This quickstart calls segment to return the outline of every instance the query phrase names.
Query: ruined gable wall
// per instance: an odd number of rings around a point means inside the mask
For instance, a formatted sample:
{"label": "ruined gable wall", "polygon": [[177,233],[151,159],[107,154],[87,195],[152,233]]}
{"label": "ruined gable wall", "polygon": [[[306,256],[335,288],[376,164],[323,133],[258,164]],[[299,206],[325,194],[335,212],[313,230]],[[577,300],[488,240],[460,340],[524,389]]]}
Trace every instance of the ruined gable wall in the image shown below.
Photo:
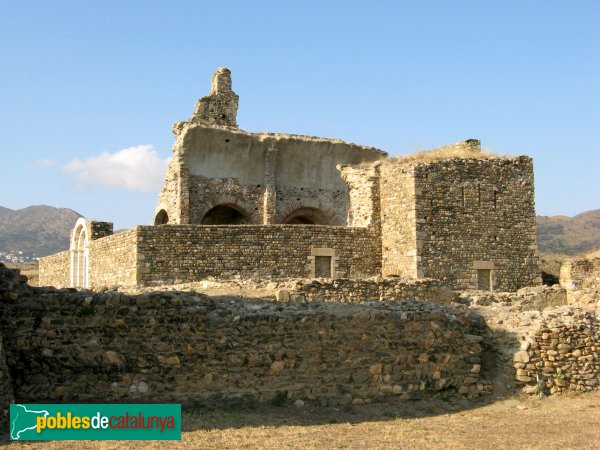
{"label": "ruined gable wall", "polygon": [[451,159],[415,165],[417,246],[419,259],[418,266],[424,276],[439,279],[456,289],[468,289],[476,286],[475,261],[492,262],[494,266],[492,277],[495,290],[511,291],[538,283],[533,172],[532,160],[525,156],[513,158],[473,159]]}
{"label": "ruined gable wall", "polygon": [[[282,223],[294,211],[301,208],[316,208],[322,222],[332,225],[346,225],[348,206],[348,188],[336,167],[340,163],[358,163],[377,159],[386,154],[378,150],[334,140],[290,135],[266,134],[253,134],[221,127],[209,127],[197,124],[181,125],[174,152],[178,159],[177,170],[169,169],[163,190],[159,196],[159,210],[162,205],[174,209],[179,218],[168,223],[200,223],[205,214],[213,207],[222,204],[234,206],[247,216],[246,223],[261,224]],[[176,172],[179,179],[179,186],[173,181]],[[181,189],[182,198],[177,199],[177,189]],[[171,205],[180,203],[179,211]]]}
{"label": "ruined gable wall", "polygon": [[39,286],[52,286],[60,288],[63,287],[70,287],[71,283],[70,276],[70,250],[68,250],[44,257],[39,259]]}
{"label": "ruined gable wall", "polygon": [[231,226],[166,225],[158,227],[138,227],[138,259],[140,263],[138,283],[148,285],[169,284],[201,280],[209,276],[228,278],[237,275],[247,278],[258,276],[278,278],[310,276],[310,257],[312,248],[323,248],[334,249],[337,260],[337,272],[339,277],[367,277],[379,274],[380,266],[377,237],[369,229],[306,225],[276,225],[267,227],[247,225]]}
{"label": "ruined gable wall", "polygon": [[402,164],[394,160],[388,160],[381,163],[380,170],[380,198],[381,232],[382,276],[394,275],[409,278],[417,278],[416,252],[415,201],[415,185],[413,169],[412,165]]}
{"label": "ruined gable wall", "polygon": [[89,288],[96,288],[106,286],[133,286],[137,284],[137,253],[136,249],[137,239],[137,228],[95,240],[90,242],[89,255]]}

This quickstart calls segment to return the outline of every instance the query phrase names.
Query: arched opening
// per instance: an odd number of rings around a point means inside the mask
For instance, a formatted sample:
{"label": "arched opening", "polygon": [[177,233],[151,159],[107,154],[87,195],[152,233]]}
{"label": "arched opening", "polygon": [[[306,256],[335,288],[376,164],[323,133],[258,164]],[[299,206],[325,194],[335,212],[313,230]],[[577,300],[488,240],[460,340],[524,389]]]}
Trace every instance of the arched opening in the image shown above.
{"label": "arched opening", "polygon": [[206,225],[238,225],[247,223],[247,217],[236,207],[232,205],[218,205],[209,210],[204,216],[201,221],[201,224]]}
{"label": "arched opening", "polygon": [[71,249],[71,286],[77,288],[87,288],[89,283],[88,275],[89,263],[89,245],[86,221],[80,218],[77,223],[72,236]]}
{"label": "arched opening", "polygon": [[295,210],[286,216],[283,221],[284,224],[299,225],[313,225],[317,224],[322,225],[329,224],[325,217],[322,211],[316,208],[303,207]]}
{"label": "arched opening", "polygon": [[169,220],[167,212],[163,209],[162,209],[155,215],[154,225],[162,225],[167,224]]}
{"label": "arched opening", "polygon": [[314,221],[309,218],[302,216],[297,216],[290,219],[285,223],[288,224],[314,224]]}

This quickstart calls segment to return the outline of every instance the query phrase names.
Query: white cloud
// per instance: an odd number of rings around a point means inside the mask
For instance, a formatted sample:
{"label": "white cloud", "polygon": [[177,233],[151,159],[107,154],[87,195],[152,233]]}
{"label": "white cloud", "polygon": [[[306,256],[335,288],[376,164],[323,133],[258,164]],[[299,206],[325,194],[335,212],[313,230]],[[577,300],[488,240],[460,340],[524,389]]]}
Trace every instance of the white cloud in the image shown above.
{"label": "white cloud", "polygon": [[99,184],[111,187],[120,187],[140,192],[149,192],[158,191],[161,187],[166,168],[168,163],[168,159],[161,159],[152,145],[139,145],[134,147],[126,148],[113,153],[104,152],[98,155],[90,157],[84,160],[77,158],[71,161],[62,168],[67,172],[76,174],[78,182],[78,188],[83,188],[87,185],[94,184]]}

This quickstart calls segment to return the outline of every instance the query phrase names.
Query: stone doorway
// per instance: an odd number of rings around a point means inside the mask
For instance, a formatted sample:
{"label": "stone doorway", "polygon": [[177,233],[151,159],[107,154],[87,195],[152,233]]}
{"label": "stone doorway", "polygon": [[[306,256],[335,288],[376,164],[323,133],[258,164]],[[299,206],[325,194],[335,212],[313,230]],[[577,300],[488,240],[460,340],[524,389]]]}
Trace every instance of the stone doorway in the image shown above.
{"label": "stone doorway", "polygon": [[332,278],[332,256],[315,256],[315,278]]}
{"label": "stone doorway", "polygon": [[477,289],[485,291],[492,291],[491,273],[491,269],[477,269]]}

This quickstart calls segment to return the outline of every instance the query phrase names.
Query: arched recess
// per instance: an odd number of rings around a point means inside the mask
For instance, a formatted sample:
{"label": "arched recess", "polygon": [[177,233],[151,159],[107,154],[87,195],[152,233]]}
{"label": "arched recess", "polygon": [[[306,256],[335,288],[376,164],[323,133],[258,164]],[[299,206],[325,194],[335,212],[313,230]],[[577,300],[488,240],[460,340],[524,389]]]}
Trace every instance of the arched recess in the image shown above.
{"label": "arched recess", "polygon": [[249,214],[240,207],[233,204],[221,204],[211,208],[203,217],[201,221],[201,225],[237,225],[249,223]]}
{"label": "arched recess", "polygon": [[302,207],[296,209],[290,213],[285,216],[282,222],[285,224],[314,225],[329,225],[331,224],[324,212],[317,208],[307,207]]}
{"label": "arched recess", "polygon": [[79,218],[76,224],[71,237],[70,252],[71,250],[71,266],[70,270],[71,280],[71,287],[80,288],[88,288],[89,284],[89,246],[88,223],[84,218]]}
{"label": "arched recess", "polygon": [[169,218],[167,212],[163,209],[161,209],[156,215],[154,221],[154,225],[161,225],[168,224],[169,220]]}

